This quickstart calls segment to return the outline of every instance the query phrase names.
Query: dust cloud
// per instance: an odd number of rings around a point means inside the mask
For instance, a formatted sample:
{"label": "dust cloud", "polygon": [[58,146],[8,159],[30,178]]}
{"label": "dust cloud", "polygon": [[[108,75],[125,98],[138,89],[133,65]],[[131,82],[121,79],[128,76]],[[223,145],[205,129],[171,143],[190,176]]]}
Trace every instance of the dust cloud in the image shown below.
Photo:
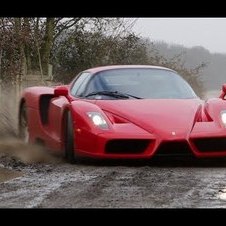
{"label": "dust cloud", "polygon": [[37,145],[32,145],[23,143],[23,142],[16,138],[12,137],[10,137],[6,138],[0,139],[0,158],[5,155],[11,158],[13,158],[20,161],[25,164],[44,163],[58,163],[62,161],[61,159],[54,156],[47,152],[48,151],[44,148]]}
{"label": "dust cloud", "polygon": [[19,99],[21,91],[16,87],[10,86],[12,87],[5,87],[0,89],[0,163],[3,158],[13,159],[21,162],[25,164],[44,163],[57,163],[63,161],[55,156],[54,156],[45,150],[44,148],[37,145],[26,144],[21,141],[17,136],[18,132],[18,113]]}

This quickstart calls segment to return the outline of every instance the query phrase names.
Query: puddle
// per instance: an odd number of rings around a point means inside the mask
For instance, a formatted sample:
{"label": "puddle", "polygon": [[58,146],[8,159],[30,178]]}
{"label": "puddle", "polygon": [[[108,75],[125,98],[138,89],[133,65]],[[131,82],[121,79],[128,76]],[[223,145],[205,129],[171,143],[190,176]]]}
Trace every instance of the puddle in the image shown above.
{"label": "puddle", "polygon": [[0,183],[5,181],[10,180],[14,178],[19,177],[23,175],[23,173],[17,171],[9,170],[4,168],[0,168]]}
{"label": "puddle", "polygon": [[217,198],[224,200],[226,200],[226,189],[221,189],[223,190],[219,190],[219,192],[217,196]]}

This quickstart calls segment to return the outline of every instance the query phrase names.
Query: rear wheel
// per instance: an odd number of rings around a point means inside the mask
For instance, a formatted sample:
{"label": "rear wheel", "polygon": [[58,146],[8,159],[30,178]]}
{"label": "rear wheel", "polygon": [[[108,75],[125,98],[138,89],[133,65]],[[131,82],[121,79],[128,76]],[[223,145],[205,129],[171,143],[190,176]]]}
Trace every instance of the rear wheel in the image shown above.
{"label": "rear wheel", "polygon": [[74,140],[74,131],[72,117],[70,112],[67,112],[66,119],[65,138],[65,156],[66,158],[69,163],[76,163],[78,160],[78,158],[76,154],[75,149],[76,146]]}
{"label": "rear wheel", "polygon": [[27,104],[23,103],[20,109],[19,120],[19,137],[26,143],[30,142],[29,141],[29,136],[27,114],[27,110],[26,105]]}

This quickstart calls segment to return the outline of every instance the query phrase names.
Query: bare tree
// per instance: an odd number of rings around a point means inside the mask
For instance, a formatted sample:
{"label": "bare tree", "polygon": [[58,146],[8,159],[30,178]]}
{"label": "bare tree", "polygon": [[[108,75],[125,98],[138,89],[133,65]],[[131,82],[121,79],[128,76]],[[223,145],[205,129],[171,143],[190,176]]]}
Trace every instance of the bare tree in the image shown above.
{"label": "bare tree", "polygon": [[[8,79],[12,74],[16,75],[14,79],[20,80],[28,73],[33,73],[37,70],[41,73],[42,77],[48,74],[48,67],[55,55],[52,54],[54,46],[58,43],[67,32],[72,31],[74,32],[74,34],[88,31],[104,33],[109,36],[117,38],[119,34],[121,35],[127,31],[134,22],[135,20],[120,18],[83,18],[79,17],[71,18],[41,18],[35,17],[31,18],[25,17],[27,18],[20,17],[22,18],[0,18],[0,31],[1,35],[0,40],[0,46],[2,50],[1,65],[1,76],[4,77],[7,73]],[[14,71],[13,73],[9,73],[9,71]]]}

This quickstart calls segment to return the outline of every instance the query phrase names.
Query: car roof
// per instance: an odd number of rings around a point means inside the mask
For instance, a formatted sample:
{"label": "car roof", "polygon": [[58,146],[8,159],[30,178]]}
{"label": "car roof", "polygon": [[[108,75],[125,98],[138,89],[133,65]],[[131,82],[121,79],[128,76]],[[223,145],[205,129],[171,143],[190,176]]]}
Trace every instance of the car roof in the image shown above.
{"label": "car roof", "polygon": [[122,69],[126,68],[130,69],[132,68],[137,69],[141,68],[139,69],[160,69],[172,71],[176,72],[174,70],[164,67],[159,66],[147,65],[111,65],[109,66],[103,66],[91,68],[84,71],[83,72],[95,73],[107,70],[118,69]]}

